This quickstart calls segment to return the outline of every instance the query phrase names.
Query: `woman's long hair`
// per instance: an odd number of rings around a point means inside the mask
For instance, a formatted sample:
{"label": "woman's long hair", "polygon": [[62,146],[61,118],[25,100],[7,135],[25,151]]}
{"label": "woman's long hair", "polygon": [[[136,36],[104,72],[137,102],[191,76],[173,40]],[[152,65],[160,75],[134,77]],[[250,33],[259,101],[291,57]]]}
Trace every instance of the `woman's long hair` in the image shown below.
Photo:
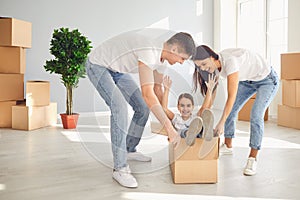
{"label": "woman's long hair", "polygon": [[[196,64],[195,66],[195,70],[193,76],[193,91],[196,92],[198,88],[198,84],[200,87],[200,91],[203,97],[204,96],[205,96],[207,91],[207,87],[205,83],[206,82],[208,82],[209,75],[210,73],[206,71],[201,70]],[[194,57],[193,56],[193,60],[203,60],[207,58],[212,57],[216,60],[220,59],[219,58],[219,55],[212,50],[212,49],[205,45],[201,45],[196,48],[196,53]],[[217,87],[218,83],[217,83],[214,88],[213,91],[215,91]],[[216,72],[213,72],[213,75],[216,76]]]}

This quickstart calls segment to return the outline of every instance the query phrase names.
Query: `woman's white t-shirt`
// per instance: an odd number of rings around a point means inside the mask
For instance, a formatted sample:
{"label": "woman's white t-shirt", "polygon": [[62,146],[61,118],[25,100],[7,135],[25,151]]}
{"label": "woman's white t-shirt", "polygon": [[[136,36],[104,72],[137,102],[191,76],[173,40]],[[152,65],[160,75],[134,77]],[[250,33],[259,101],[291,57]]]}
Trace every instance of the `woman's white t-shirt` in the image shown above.
{"label": "woman's white t-shirt", "polygon": [[106,67],[113,71],[124,73],[138,73],[138,61],[142,62],[153,70],[157,70],[161,73],[163,73],[165,69],[165,65],[161,61],[161,55],[163,48],[163,41],[161,35],[172,36],[170,31],[165,33],[157,34],[152,34],[154,29],[142,29],[124,33],[107,40],[100,45],[91,52],[89,56],[89,60],[91,63]]}
{"label": "woman's white t-shirt", "polygon": [[221,77],[225,78],[229,75],[235,72],[239,72],[239,81],[247,81],[245,80],[254,81],[258,81],[264,79],[270,73],[271,69],[270,65],[267,62],[263,57],[258,54],[248,50],[240,48],[234,48],[230,49],[226,49],[220,52],[219,55],[219,59],[221,63],[221,67],[222,67],[220,74]]}

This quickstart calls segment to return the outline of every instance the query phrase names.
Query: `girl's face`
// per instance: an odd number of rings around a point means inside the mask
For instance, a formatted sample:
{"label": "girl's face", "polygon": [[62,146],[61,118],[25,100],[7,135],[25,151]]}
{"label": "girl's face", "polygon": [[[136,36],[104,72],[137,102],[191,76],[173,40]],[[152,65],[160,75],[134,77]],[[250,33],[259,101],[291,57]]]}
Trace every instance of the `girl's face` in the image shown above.
{"label": "girl's face", "polygon": [[180,113],[182,117],[190,117],[190,116],[192,113],[194,106],[192,103],[193,102],[189,99],[184,97],[180,99],[178,103],[178,110]]}
{"label": "girl's face", "polygon": [[194,60],[194,63],[198,66],[196,67],[200,67],[201,70],[206,71],[210,73],[212,73],[217,69],[217,65],[215,64],[215,60],[211,57],[201,60]]}

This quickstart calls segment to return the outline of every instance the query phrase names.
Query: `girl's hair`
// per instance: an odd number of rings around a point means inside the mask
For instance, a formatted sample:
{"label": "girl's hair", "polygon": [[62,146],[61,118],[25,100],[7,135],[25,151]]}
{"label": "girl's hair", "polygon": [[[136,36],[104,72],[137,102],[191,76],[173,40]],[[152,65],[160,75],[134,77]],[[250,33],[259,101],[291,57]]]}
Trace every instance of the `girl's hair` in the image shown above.
{"label": "girl's hair", "polygon": [[[195,70],[193,76],[193,91],[196,92],[198,88],[198,84],[200,87],[200,91],[203,97],[204,96],[205,96],[207,91],[207,87],[205,83],[206,82],[208,82],[208,78],[210,73],[206,71],[201,70],[196,64],[195,66]],[[212,57],[216,60],[220,59],[219,58],[219,55],[216,53],[209,47],[205,45],[201,45],[196,48],[196,53],[194,57],[191,59],[196,60],[203,60],[207,58]],[[217,87],[217,84],[216,84],[213,90],[214,92]],[[213,72],[214,76],[216,76],[216,74],[217,73]]]}
{"label": "girl's hair", "polygon": [[180,94],[180,96],[178,98],[178,103],[179,105],[179,101],[183,98],[186,98],[190,100],[191,100],[193,106],[194,104],[194,100],[192,95],[188,93],[184,93]]}

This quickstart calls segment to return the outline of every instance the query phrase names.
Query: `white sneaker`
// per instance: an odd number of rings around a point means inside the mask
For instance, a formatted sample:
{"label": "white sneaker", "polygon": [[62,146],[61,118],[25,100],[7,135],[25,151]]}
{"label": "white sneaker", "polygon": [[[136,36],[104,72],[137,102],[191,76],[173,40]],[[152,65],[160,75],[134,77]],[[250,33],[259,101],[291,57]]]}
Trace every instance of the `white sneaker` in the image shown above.
{"label": "white sneaker", "polygon": [[233,148],[232,147],[230,148],[229,149],[225,143],[222,143],[219,150],[220,154],[225,155],[232,155],[233,153]]}
{"label": "white sneaker", "polygon": [[214,116],[211,110],[210,109],[206,109],[202,112],[201,117],[203,121],[203,137],[205,140],[206,141],[211,141],[214,136],[213,130],[214,120]]}
{"label": "white sneaker", "polygon": [[131,188],[135,188],[138,187],[138,184],[135,178],[131,173],[129,166],[125,167],[124,167],[118,170],[114,170],[113,173],[112,177],[121,185],[125,187]]}
{"label": "white sneaker", "polygon": [[149,162],[153,159],[151,157],[147,156],[146,156],[143,154],[139,152],[128,152],[127,155],[127,159],[128,161],[131,160],[145,162]]}
{"label": "white sneaker", "polygon": [[247,161],[246,167],[244,169],[244,175],[251,176],[256,174],[257,162],[256,158],[252,157],[249,157]]}
{"label": "white sneaker", "polygon": [[191,146],[195,143],[195,139],[199,133],[201,131],[203,122],[201,118],[197,116],[197,117],[194,118],[191,122],[187,131],[186,132],[186,136],[185,140],[187,145]]}

